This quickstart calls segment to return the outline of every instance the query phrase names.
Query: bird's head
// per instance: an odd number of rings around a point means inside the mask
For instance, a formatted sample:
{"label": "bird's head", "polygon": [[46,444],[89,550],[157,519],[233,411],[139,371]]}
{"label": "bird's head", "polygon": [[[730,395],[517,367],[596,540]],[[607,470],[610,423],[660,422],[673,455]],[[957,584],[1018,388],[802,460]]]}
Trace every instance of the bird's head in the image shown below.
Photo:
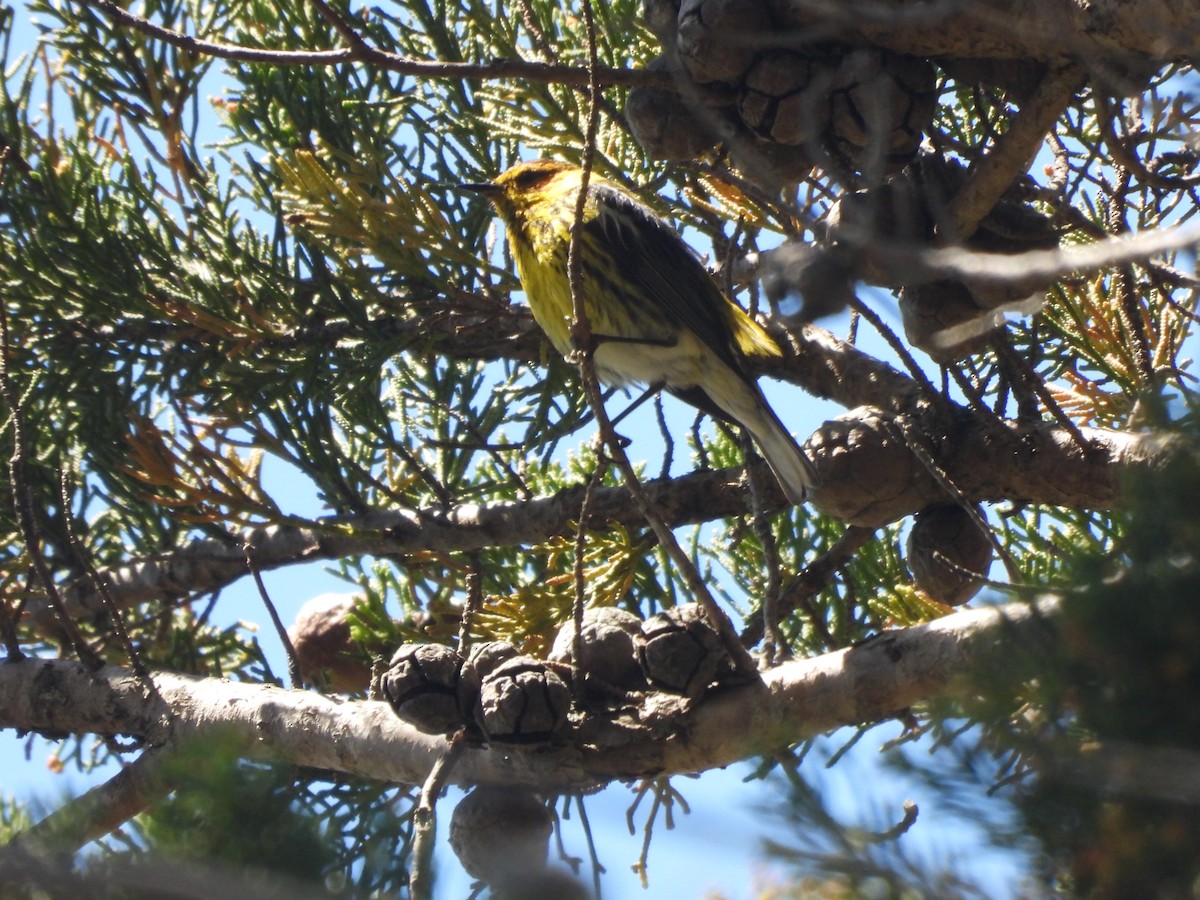
{"label": "bird's head", "polygon": [[578,167],[568,163],[545,159],[520,162],[489,182],[461,184],[461,188],[485,195],[494,204],[503,219],[509,221],[520,217],[531,207],[540,202],[555,198],[558,194],[578,185]]}

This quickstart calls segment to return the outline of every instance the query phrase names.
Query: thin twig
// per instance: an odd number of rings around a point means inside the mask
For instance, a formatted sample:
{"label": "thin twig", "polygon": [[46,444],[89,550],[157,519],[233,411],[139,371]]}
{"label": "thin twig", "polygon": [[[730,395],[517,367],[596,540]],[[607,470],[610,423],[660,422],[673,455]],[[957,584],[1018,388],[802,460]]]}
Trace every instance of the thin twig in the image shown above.
{"label": "thin twig", "polygon": [[1016,419],[1019,425],[1027,427],[1034,425],[1042,420],[1042,412],[1039,405],[1038,394],[1032,383],[1040,381],[1032,364],[1028,363],[1012,350],[1007,330],[1001,328],[991,337],[990,341],[996,356],[996,367],[998,374],[998,388],[1005,387],[1006,401],[1010,396],[1016,406]]}
{"label": "thin twig", "polygon": [[856,729],[854,734],[839,747],[829,758],[823,766],[827,769],[833,769],[841,760],[862,738],[874,725],[870,725],[861,725]]}
{"label": "thin twig", "polygon": [[413,814],[414,834],[409,886],[411,897],[415,900],[430,900],[433,896],[433,871],[432,866],[433,852],[436,841],[436,803],[466,743],[464,731],[460,731],[450,738],[449,747],[437,759],[423,785],[418,802]]}
{"label": "thin twig", "polygon": [[576,795],[575,800],[589,853],[592,867],[594,892],[597,900],[602,896],[600,876],[605,873],[606,869],[601,862],[597,850],[593,834],[582,795]]}
{"label": "thin twig", "polygon": [[638,875],[643,889],[648,888],[648,855],[653,832],[653,827],[656,820],[658,811],[662,804],[662,795],[656,787],[653,791],[653,800],[643,830],[643,837],[641,849],[637,862],[630,867]]}
{"label": "thin twig", "polygon": [[1110,98],[1101,92],[1095,92],[1098,107],[1096,119],[1105,143],[1108,147],[1112,157],[1119,167],[1135,174],[1147,186],[1169,191],[1183,191],[1200,184],[1200,175],[1178,177],[1164,176],[1148,168],[1132,147],[1132,135],[1118,135],[1113,124],[1120,114],[1124,98]]}
{"label": "thin twig", "polygon": [[[777,622],[789,615],[798,607],[806,605],[810,598],[824,587],[836,571],[847,563],[854,554],[874,537],[875,529],[851,525],[826,552],[803,568],[781,594],[776,610]],[[742,633],[741,638],[744,646],[751,647],[763,639],[765,631],[764,622],[759,618],[751,621]],[[821,637],[828,649],[834,649],[837,643],[823,620],[810,608],[811,624]]]}
{"label": "thin twig", "polygon": [[[577,703],[584,697],[585,681],[585,669],[583,665],[584,640],[583,621],[586,604],[586,586],[584,574],[585,545],[587,532],[586,524],[596,492],[609,463],[603,453],[598,452],[597,465],[590,478],[581,503],[579,521],[575,535],[573,568],[574,588],[573,617],[574,628],[572,652],[573,662],[574,697]],[[601,437],[597,434],[598,444]]]}
{"label": "thin twig", "polygon": [[517,0],[520,14],[523,23],[530,36],[533,45],[544,59],[554,59],[555,52],[539,22],[537,16],[529,0]]}
{"label": "thin twig", "polygon": [[590,94],[580,177],[580,187],[576,197],[568,250],[567,270],[572,302],[572,339],[580,355],[579,364],[586,385],[590,382],[597,385],[595,393],[600,393],[592,357],[595,350],[595,342],[581,290],[582,255],[580,238],[587,201],[588,188],[595,155],[595,144],[599,126],[599,106],[597,100],[599,92],[596,69],[598,65],[595,24],[590,0],[584,0],[582,7],[587,39],[588,59],[587,71]]}
{"label": "thin twig", "polygon": [[[595,68],[598,63],[595,24],[590,0],[584,0],[582,7],[587,39],[589,83],[589,102],[579,190],[577,194],[569,238],[567,269],[572,305],[572,339],[577,350],[578,364],[587,397],[599,424],[607,420],[594,363],[596,344],[582,292],[582,260],[581,237],[599,122],[598,85],[595,78]],[[573,639],[575,700],[582,701],[584,672],[582,664],[585,588],[583,566],[586,515],[599,480],[598,475],[608,466],[603,452],[598,452],[597,466],[585,492],[575,538],[573,571],[574,585],[573,619],[575,630]],[[599,441],[606,440],[606,431],[600,426],[597,436]]]}
{"label": "thin twig", "polygon": [[466,577],[466,602],[461,616],[458,643],[459,653],[465,656],[471,644],[475,617],[483,604],[483,591],[482,584],[483,566],[478,550],[468,554],[468,567]]}
{"label": "thin twig", "polygon": [[8,599],[4,597],[0,602],[0,636],[4,641],[7,659],[11,661],[17,661],[25,658],[20,646],[17,625],[23,611],[24,603],[23,599],[17,602],[15,606],[10,607]]}
{"label": "thin twig", "polygon": [[108,587],[106,580],[100,575],[92,561],[90,553],[78,536],[73,515],[71,509],[68,472],[64,468],[60,481],[60,493],[62,501],[62,512],[68,538],[94,587],[109,618],[110,624],[130,663],[130,667],[145,685],[150,696],[158,696],[157,690],[144,663],[127,630],[119,608]]}
{"label": "thin twig", "polygon": [[919,812],[918,804],[911,800],[906,800],[903,804],[903,817],[897,824],[883,832],[862,834],[862,836],[868,843],[880,843],[894,841],[908,832],[917,820]]}
{"label": "thin twig", "polygon": [[939,403],[942,397],[908,350],[895,334],[869,306],[856,297],[852,301],[851,308],[855,313],[868,321],[884,339],[903,362],[913,380],[917,382],[928,398]]}
{"label": "thin twig", "polygon": [[987,404],[982,391],[979,386],[969,381],[966,375],[957,364],[943,365],[943,372],[947,374],[954,380],[973,409],[994,428],[1006,428],[1003,418]]}
{"label": "thin twig", "polygon": [[[607,416],[594,363],[595,344],[582,293],[580,239],[599,118],[599,83],[594,77],[589,84],[591,93],[583,157],[581,163],[581,182],[571,229],[568,256],[568,275],[573,307],[572,335],[586,396],[596,418],[598,429],[639,508],[684,579],[692,596],[701,604],[710,623],[719,633],[737,668],[745,675],[757,677],[757,669],[753,660],[739,641],[730,621],[712,596],[689,557],[680,548],[673,534],[653,507]],[[595,74],[597,65],[595,24],[590,0],[584,0],[582,7],[588,41],[589,72]]]}
{"label": "thin twig", "polygon": [[1003,333],[999,332],[991,339],[991,345],[998,358],[1006,362],[1011,370],[1024,380],[1025,384],[1031,389],[1054,419],[1072,438],[1080,449],[1086,453],[1089,447],[1089,443],[1078,426],[1065,412],[1054,398],[1037,372],[1011,347]]}
{"label": "thin twig", "polygon": [[738,671],[746,677],[759,678],[759,673],[753,659],[740,641],[729,618],[715,600],[690,557],[683,551],[670,528],[665,523],[645,491],[617,436],[607,429],[607,417],[601,407],[596,410],[598,422],[603,433],[609,433],[609,449],[639,510],[681,575],[690,594],[702,608],[708,621],[718,632]]}
{"label": "thin twig", "polygon": [[266,589],[258,567],[254,560],[254,551],[253,534],[244,543],[243,548],[246,566],[254,581],[257,589],[286,652],[291,688],[298,690],[303,689],[304,683],[297,653],[284,625]]}
{"label": "thin twig", "polygon": [[[765,637],[763,652],[767,665],[774,665],[777,659],[791,656],[790,649],[779,630],[780,617],[778,610],[782,583],[781,566],[778,548],[769,518],[765,513],[762,502],[763,482],[758,473],[762,470],[748,465],[746,470],[751,504],[751,524],[762,548],[764,566],[767,576],[760,617]],[[758,456],[748,432],[741,428],[738,436],[744,458],[749,461]]]}
{"label": "thin twig", "polygon": [[[730,621],[708,590],[691,560],[683,551],[647,496],[606,412],[594,363],[595,341],[583,302],[580,273],[582,263],[578,248],[598,122],[598,108],[595,102],[600,85],[594,83],[588,123],[587,138],[582,163],[581,184],[570,235],[570,247],[568,255],[568,273],[573,309],[572,333],[586,397],[596,419],[599,434],[608,448],[610,458],[617,466],[640,511],[681,574],[692,596],[701,604],[706,616],[717,631],[739,670],[748,676],[757,676],[757,669],[752,658],[740,643]],[[589,62],[595,61],[595,36],[590,1],[583,4],[585,21],[589,29]]]}
{"label": "thin twig", "polygon": [[660,479],[669,477],[674,455],[674,440],[667,423],[661,393],[657,393],[654,400],[654,408],[657,423],[664,447],[662,465],[660,469]]}
{"label": "thin twig", "polygon": [[338,33],[349,46],[358,52],[370,50],[369,46],[359,31],[340,13],[323,0],[308,0],[318,12]]}
{"label": "thin twig", "polygon": [[[23,410],[12,383],[8,366],[11,348],[8,313],[4,298],[0,296],[0,394],[8,408],[13,447],[8,466],[13,509],[17,525],[35,573],[64,636],[81,661],[95,670],[103,665],[103,660],[87,643],[69,615],[42,550],[41,539],[34,515],[28,482]],[[17,640],[14,621],[11,628],[6,629],[5,638],[10,661],[24,659]]]}

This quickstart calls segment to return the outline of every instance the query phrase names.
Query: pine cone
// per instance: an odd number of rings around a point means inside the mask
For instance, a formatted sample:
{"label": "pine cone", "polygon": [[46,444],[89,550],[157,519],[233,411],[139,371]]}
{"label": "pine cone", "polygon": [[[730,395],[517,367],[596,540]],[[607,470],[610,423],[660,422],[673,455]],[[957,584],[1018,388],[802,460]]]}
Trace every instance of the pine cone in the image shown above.
{"label": "pine cone", "polygon": [[874,180],[886,173],[899,170],[916,155],[924,131],[932,121],[936,106],[936,77],[931,63],[923,59],[901,56],[876,49],[858,48],[843,57],[833,78],[831,93],[831,151],[850,167]]}
{"label": "pine cone", "polygon": [[809,496],[813,505],[822,512],[846,522],[867,527],[877,527],[896,520],[925,505],[927,497],[938,495],[940,487],[907,445],[895,416],[873,407],[863,406],[849,411],[825,423],[805,442],[804,449],[816,470],[816,480]]}
{"label": "pine cone", "polygon": [[660,689],[682,694],[693,699],[699,698],[715,680],[730,670],[731,663],[718,632],[707,622],[698,604],[683,604],[647,619],[642,625],[641,663],[646,676],[652,685]]}
{"label": "pine cone", "polygon": [[[583,620],[582,661],[579,666],[588,681],[599,685],[628,691],[644,689],[645,683],[638,657],[638,639],[641,633],[642,620],[627,611],[612,606],[585,610]],[[575,626],[573,621],[569,621],[560,628],[549,655],[549,660],[569,666],[575,666],[574,653]]]}
{"label": "pine cone", "polygon": [[681,94],[642,88],[631,90],[625,114],[637,141],[655,158],[677,160],[697,158],[723,142],[740,171],[749,179],[772,191],[805,177],[815,165],[845,173],[862,172],[873,182],[902,166],[915,155],[936,108],[936,77],[930,61],[874,49],[797,43],[796,49],[766,49],[765,36],[779,35],[769,3],[760,0],[644,0],[644,19],[664,47],[664,55],[649,65],[651,69],[677,68],[679,79],[690,79],[699,89]]}
{"label": "pine cone", "polygon": [[397,716],[425,732],[443,734],[455,730],[465,723],[458,704],[459,675],[463,660],[454,649],[439,644],[404,644],[395,652],[386,671],[380,676],[379,689]]}
{"label": "pine cone", "polygon": [[487,641],[471,645],[467,652],[460,674],[458,699],[460,709],[468,722],[477,722],[479,718],[478,706],[483,680],[505,662],[519,655],[519,650],[512,643],[505,641]]}
{"label": "pine cone", "polygon": [[746,74],[738,99],[738,112],[745,124],[757,135],[788,145],[806,145],[820,142],[829,124],[830,112],[828,98],[835,70],[828,60],[786,51],[771,51],[756,61]]}
{"label": "pine cone", "polygon": [[478,715],[479,725],[488,739],[498,743],[533,744],[547,743],[556,737],[566,728],[572,699],[568,686],[546,663],[529,656],[516,656],[502,663],[483,679],[480,689]]}
{"label": "pine cone", "polygon": [[984,582],[993,558],[993,545],[966,510],[956,504],[929,506],[917,514],[907,542],[908,565],[917,587],[936,600],[951,606],[961,605],[977,594]]}
{"label": "pine cone", "polygon": [[696,83],[702,84],[712,82],[736,83],[748,69],[762,43],[762,36],[770,32],[771,25],[765,5],[759,0],[682,0],[678,16],[677,48],[681,61]]}
{"label": "pine cone", "polygon": [[[689,160],[699,158],[721,141],[729,138],[737,127],[726,110],[712,107],[697,107],[685,103],[678,93],[651,88],[636,87],[630,90],[626,103],[625,116],[634,138],[651,158],[669,160]],[[668,63],[664,57],[659,57],[646,66],[652,71],[666,70]]]}
{"label": "pine cone", "polygon": [[502,892],[545,870],[549,841],[553,828],[553,815],[536,795],[523,788],[478,786],[462,799],[454,809],[449,826],[449,842],[464,869],[473,877],[489,884],[494,890]]}

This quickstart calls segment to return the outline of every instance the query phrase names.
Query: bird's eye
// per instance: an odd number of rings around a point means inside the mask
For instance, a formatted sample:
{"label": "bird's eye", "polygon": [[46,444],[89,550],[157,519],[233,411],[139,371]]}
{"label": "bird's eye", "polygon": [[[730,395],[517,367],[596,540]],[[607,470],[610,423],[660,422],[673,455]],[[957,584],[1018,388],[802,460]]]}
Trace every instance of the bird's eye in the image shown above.
{"label": "bird's eye", "polygon": [[541,167],[528,169],[519,173],[514,180],[517,188],[523,191],[532,190],[548,182],[554,176],[555,171],[542,168]]}

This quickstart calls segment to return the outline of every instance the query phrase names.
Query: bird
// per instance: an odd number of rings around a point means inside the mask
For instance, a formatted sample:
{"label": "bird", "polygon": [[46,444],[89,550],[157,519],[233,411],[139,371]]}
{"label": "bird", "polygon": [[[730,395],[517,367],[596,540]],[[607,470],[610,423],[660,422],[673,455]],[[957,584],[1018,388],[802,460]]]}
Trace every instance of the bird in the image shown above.
{"label": "bird", "polygon": [[[635,196],[606,178],[590,175],[579,237],[581,295],[595,343],[593,362],[600,381],[618,387],[640,384],[666,391],[718,419],[740,425],[751,434],[791,504],[802,504],[814,479],[812,464],[767,402],[746,364],[753,357],[781,357],[782,349],[758,323],[724,294],[683,238]],[[557,350],[570,359],[575,348],[572,339],[573,306],[568,271],[569,240],[583,175],[580,166],[554,160],[538,159],[518,163],[488,182],[462,184],[463,188],[488,197],[503,222],[519,278],[535,320]]]}

